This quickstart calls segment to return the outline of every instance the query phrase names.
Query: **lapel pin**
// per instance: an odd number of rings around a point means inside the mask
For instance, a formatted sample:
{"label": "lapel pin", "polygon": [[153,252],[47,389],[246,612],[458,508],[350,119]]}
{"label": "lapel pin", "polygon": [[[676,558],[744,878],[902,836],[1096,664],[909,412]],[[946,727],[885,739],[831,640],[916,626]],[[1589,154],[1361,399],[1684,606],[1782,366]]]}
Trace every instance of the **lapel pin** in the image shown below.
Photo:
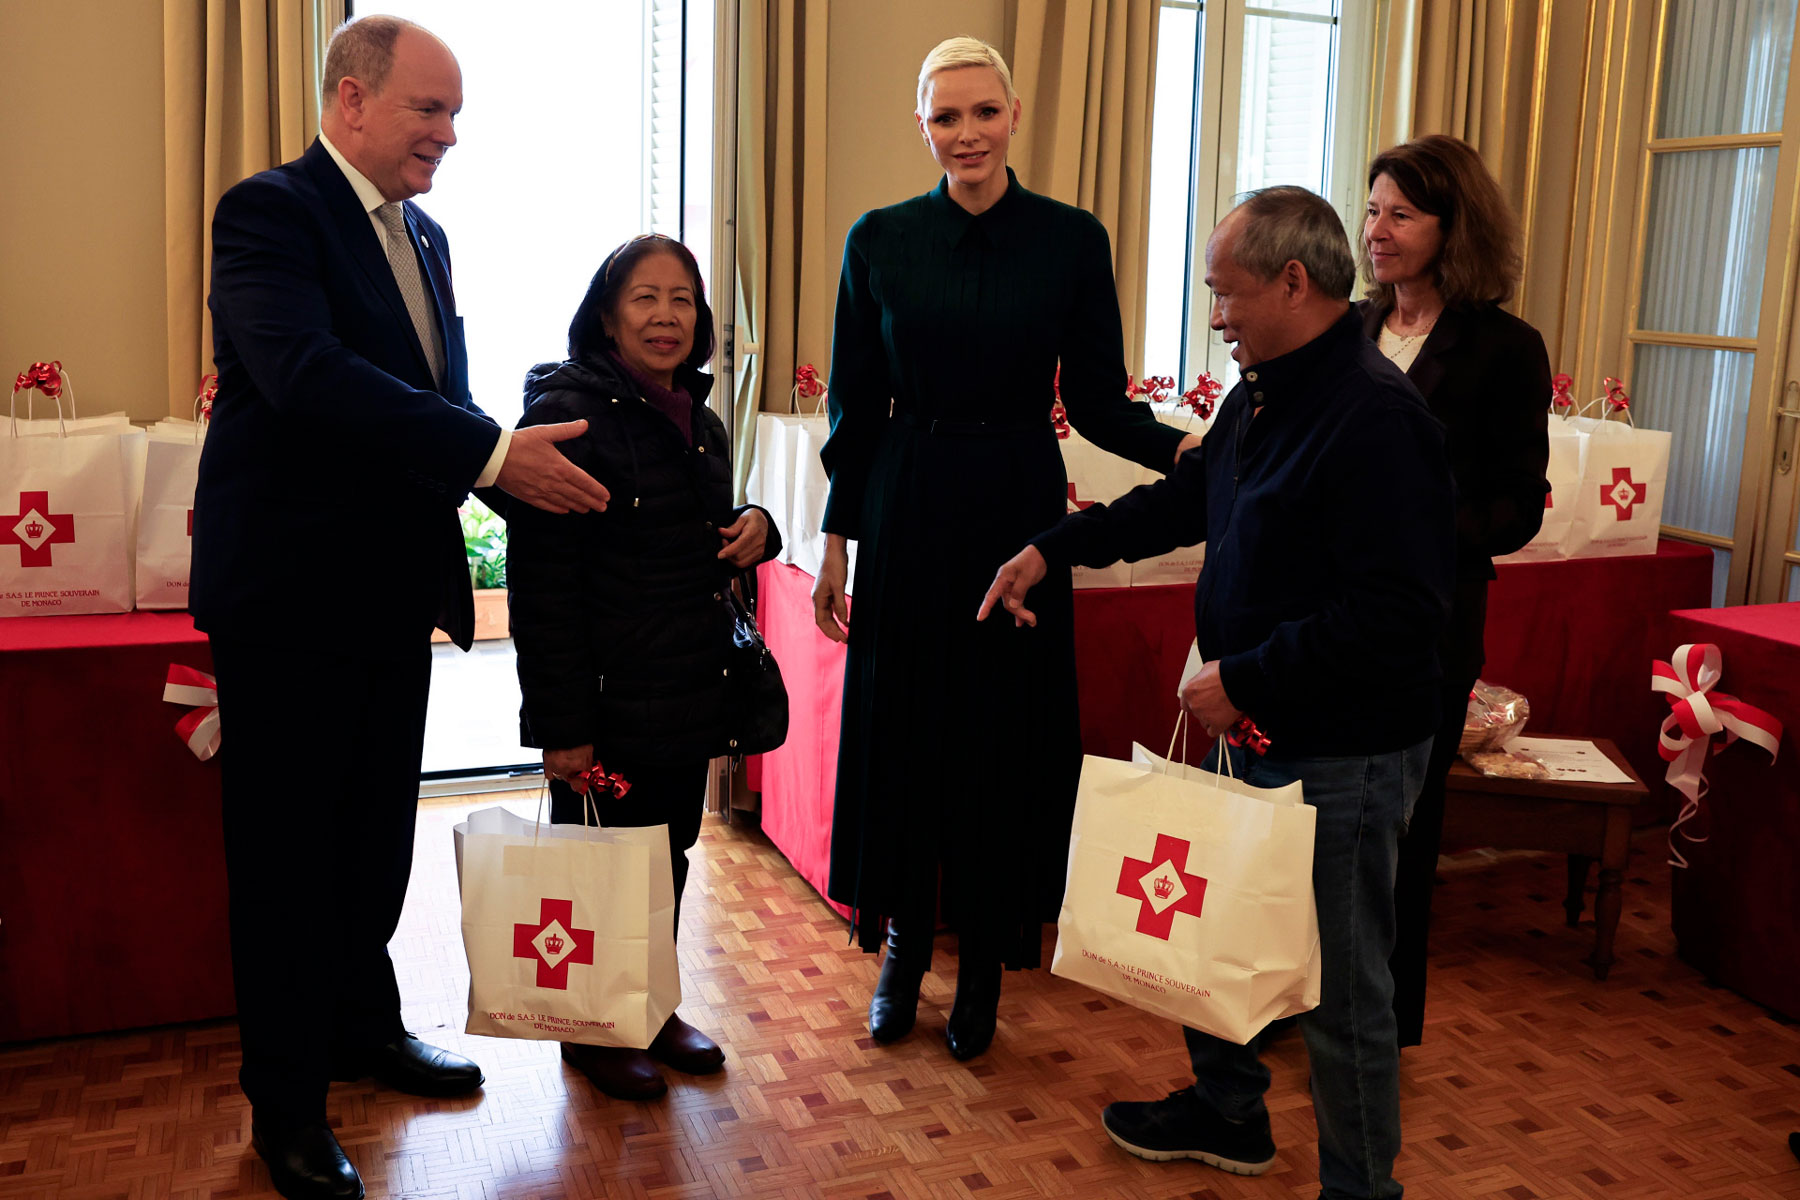
{"label": "lapel pin", "polygon": [[431,244],[428,237],[422,234],[421,233],[420,238],[421,243],[427,248],[430,248]]}

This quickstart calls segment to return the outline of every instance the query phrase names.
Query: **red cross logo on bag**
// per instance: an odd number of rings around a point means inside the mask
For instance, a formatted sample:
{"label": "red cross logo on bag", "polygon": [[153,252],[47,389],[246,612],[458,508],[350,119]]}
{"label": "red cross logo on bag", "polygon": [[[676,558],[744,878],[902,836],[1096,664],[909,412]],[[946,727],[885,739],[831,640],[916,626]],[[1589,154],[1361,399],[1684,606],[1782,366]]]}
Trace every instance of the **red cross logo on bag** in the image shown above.
{"label": "red cross logo on bag", "polygon": [[1075,482],[1068,482],[1067,487],[1067,512],[1072,513],[1091,507],[1095,502],[1090,500],[1086,501],[1078,499],[1076,486]]}
{"label": "red cross logo on bag", "polygon": [[1633,505],[1645,503],[1647,498],[1647,484],[1637,484],[1631,478],[1630,467],[1617,467],[1612,469],[1613,482],[1609,485],[1603,483],[1600,488],[1602,505],[1612,505],[1615,509],[1619,520],[1631,520]]}
{"label": "red cross logo on bag", "polygon": [[1167,941],[1170,937],[1176,913],[1181,912],[1200,918],[1207,880],[1184,871],[1191,845],[1187,840],[1158,834],[1150,861],[1124,857],[1116,890],[1117,894],[1140,902],[1136,931]]}
{"label": "red cross logo on bag", "polygon": [[536,987],[565,991],[568,987],[568,969],[570,965],[593,965],[595,930],[574,928],[572,901],[543,898],[540,902],[540,919],[537,924],[519,923],[514,926],[514,958],[537,959]]}
{"label": "red cross logo on bag", "polygon": [[51,546],[58,544],[72,544],[75,540],[75,522],[73,514],[49,514],[48,492],[20,492],[19,513],[12,515],[0,515],[0,545],[16,545],[20,547],[21,568],[53,566]]}

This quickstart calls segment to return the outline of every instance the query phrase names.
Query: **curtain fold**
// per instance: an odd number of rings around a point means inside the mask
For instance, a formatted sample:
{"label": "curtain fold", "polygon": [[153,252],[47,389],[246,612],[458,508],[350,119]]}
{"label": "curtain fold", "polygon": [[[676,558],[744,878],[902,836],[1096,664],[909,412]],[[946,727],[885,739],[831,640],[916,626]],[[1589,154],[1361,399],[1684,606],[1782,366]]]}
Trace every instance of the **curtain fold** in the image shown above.
{"label": "curtain fold", "polygon": [[1519,293],[1510,306],[1544,334],[1554,368],[1574,375],[1578,395],[1599,395],[1601,377],[1629,370],[1622,358],[1630,306],[1629,287],[1638,234],[1634,229],[1660,0],[1383,0],[1374,48],[1370,153],[1421,134],[1441,131],[1471,142],[1496,177],[1521,220],[1525,269]]}
{"label": "curtain fold", "polygon": [[1150,185],[1150,158],[1159,0],[1006,0],[1004,52],[1022,103],[1020,130],[1009,156],[1023,183],[1033,190],[1091,212],[1103,223],[1111,239],[1127,361],[1133,371],[1141,369],[1144,348]]}
{"label": "curtain fold", "polygon": [[826,185],[825,162],[827,103],[826,51],[830,0],[742,0],[739,10],[737,153],[736,316],[733,353],[737,384],[734,439],[734,487],[741,498],[754,455],[756,418],[760,410],[787,410],[795,369],[804,362],[823,362],[829,348],[837,266],[826,243]]}
{"label": "curtain fold", "polygon": [[165,230],[169,412],[188,417],[200,377],[212,371],[212,330],[205,304],[211,249],[210,226],[213,209],[222,192],[243,178],[299,156],[318,130],[323,57],[330,33],[343,18],[344,0],[164,0]]}

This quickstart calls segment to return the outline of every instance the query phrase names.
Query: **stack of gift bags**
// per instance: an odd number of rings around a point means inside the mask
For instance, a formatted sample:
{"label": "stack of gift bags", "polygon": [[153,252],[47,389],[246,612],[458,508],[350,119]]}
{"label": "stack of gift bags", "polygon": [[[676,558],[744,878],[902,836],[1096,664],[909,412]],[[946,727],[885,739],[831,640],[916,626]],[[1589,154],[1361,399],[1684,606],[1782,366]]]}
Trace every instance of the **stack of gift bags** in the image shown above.
{"label": "stack of gift bags", "polygon": [[1604,379],[1605,395],[1579,408],[1572,397],[1572,379],[1564,373],[1554,378],[1548,423],[1550,487],[1540,532],[1525,548],[1495,561],[1510,562],[1652,554],[1656,553],[1673,436],[1666,432],[1635,428],[1628,398],[1620,379]]}
{"label": "stack of gift bags", "polygon": [[0,616],[36,616],[126,612],[134,609],[185,609],[187,600],[194,490],[213,386],[209,375],[196,402],[194,420],[165,419],[147,428],[133,426],[123,411],[84,417],[76,411],[73,378],[59,361],[32,363],[14,382],[7,421],[0,434]]}

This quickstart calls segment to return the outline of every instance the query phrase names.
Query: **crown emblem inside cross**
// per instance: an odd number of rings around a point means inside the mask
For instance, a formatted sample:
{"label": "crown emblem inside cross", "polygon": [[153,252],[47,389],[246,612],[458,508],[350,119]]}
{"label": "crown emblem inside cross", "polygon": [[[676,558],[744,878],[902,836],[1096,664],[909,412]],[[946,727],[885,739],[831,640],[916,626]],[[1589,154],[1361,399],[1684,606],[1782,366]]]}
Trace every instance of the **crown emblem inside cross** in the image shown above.
{"label": "crown emblem inside cross", "polygon": [[547,951],[553,955],[560,953],[564,944],[562,937],[552,934],[545,939],[544,945]]}
{"label": "crown emblem inside cross", "polygon": [[26,524],[25,529],[26,536],[34,540],[42,535],[44,531],[44,527],[40,521],[33,520]]}
{"label": "crown emblem inside cross", "polygon": [[1153,885],[1156,896],[1160,899],[1165,899],[1172,895],[1174,888],[1174,883],[1167,875],[1157,878]]}

